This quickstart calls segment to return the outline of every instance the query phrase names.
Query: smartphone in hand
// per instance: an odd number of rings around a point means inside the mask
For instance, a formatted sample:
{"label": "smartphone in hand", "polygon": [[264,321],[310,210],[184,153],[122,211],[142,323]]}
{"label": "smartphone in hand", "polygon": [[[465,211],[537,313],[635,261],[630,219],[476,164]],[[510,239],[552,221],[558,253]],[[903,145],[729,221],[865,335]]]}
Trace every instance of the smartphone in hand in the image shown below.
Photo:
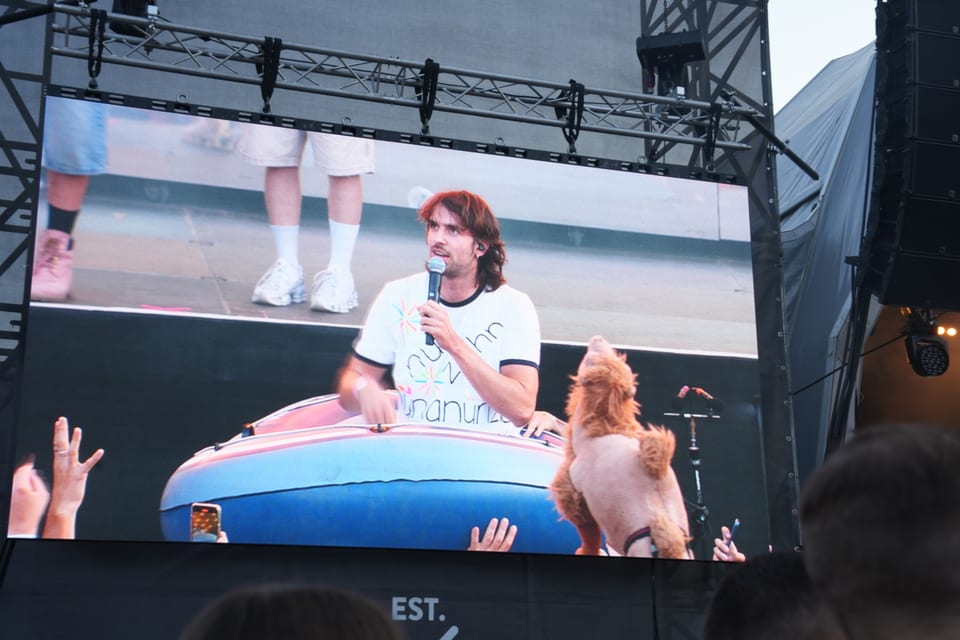
{"label": "smartphone in hand", "polygon": [[733,523],[729,530],[729,538],[727,542],[733,541],[736,533],[740,526],[740,522],[739,518],[735,518]]}
{"label": "smartphone in hand", "polygon": [[221,509],[220,505],[209,503],[192,503],[191,508],[190,537],[191,542],[216,542],[219,536],[221,525]]}

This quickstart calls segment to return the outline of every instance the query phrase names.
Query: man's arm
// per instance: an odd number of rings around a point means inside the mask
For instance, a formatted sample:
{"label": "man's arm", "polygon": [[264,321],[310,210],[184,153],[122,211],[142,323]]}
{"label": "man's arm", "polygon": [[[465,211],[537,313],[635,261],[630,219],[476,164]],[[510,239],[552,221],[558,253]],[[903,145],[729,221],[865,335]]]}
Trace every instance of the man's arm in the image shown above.
{"label": "man's arm", "polygon": [[396,422],[396,406],[393,398],[383,387],[383,382],[386,376],[386,369],[369,363],[351,355],[340,376],[337,387],[341,406],[349,410],[361,412],[367,421],[373,424],[390,424]]}
{"label": "man's arm", "polygon": [[502,366],[499,371],[491,367],[453,328],[446,310],[436,302],[430,301],[420,307],[421,315],[421,329],[432,334],[437,345],[451,356],[483,400],[493,409],[508,419],[516,426],[526,425],[534,414],[539,383],[539,374],[536,367],[524,364],[510,364]]}
{"label": "man's arm", "polygon": [[473,349],[468,349],[463,358],[453,356],[462,370],[481,397],[490,407],[511,421],[515,426],[522,427],[529,422],[534,413],[539,384],[539,372],[534,366],[515,364],[501,366],[500,371],[493,370]]}

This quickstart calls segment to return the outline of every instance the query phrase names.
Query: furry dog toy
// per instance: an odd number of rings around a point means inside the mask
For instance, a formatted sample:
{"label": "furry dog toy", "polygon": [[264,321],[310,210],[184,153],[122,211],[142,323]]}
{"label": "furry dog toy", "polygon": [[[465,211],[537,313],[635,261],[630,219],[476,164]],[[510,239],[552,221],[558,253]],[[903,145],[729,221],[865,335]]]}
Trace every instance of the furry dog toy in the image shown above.
{"label": "furry dog toy", "polygon": [[683,498],[675,475],[670,465],[676,447],[673,433],[665,428],[644,427],[636,420],[640,408],[634,397],[636,392],[636,376],[628,366],[624,355],[618,354],[603,337],[596,336],[591,339],[568,396],[566,411],[569,418],[565,459],[551,484],[551,493],[560,515],[575,525],[581,539],[578,555],[597,555],[601,554],[601,534],[606,537],[606,546],[615,554],[640,557],[689,558],[689,527]]}

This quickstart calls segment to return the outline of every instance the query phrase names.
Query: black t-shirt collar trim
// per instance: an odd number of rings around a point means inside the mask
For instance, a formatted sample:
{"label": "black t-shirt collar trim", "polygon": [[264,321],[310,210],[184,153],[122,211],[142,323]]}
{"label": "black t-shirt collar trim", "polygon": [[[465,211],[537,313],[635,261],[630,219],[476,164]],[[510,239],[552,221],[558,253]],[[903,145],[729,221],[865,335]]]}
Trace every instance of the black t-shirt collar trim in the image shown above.
{"label": "black t-shirt collar trim", "polygon": [[452,308],[461,307],[469,304],[478,298],[484,290],[484,286],[480,286],[471,296],[464,300],[459,302],[453,303],[446,300],[441,297],[439,302],[444,305]]}

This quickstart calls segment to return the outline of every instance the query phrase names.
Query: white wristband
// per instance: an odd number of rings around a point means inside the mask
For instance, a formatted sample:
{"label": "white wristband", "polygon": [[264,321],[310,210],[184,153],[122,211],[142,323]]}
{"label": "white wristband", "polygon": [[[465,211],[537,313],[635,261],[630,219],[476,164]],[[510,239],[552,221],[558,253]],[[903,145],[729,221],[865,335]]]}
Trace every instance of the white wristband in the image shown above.
{"label": "white wristband", "polygon": [[354,383],[352,389],[353,393],[355,397],[359,397],[359,394],[368,384],[367,376],[361,374]]}

